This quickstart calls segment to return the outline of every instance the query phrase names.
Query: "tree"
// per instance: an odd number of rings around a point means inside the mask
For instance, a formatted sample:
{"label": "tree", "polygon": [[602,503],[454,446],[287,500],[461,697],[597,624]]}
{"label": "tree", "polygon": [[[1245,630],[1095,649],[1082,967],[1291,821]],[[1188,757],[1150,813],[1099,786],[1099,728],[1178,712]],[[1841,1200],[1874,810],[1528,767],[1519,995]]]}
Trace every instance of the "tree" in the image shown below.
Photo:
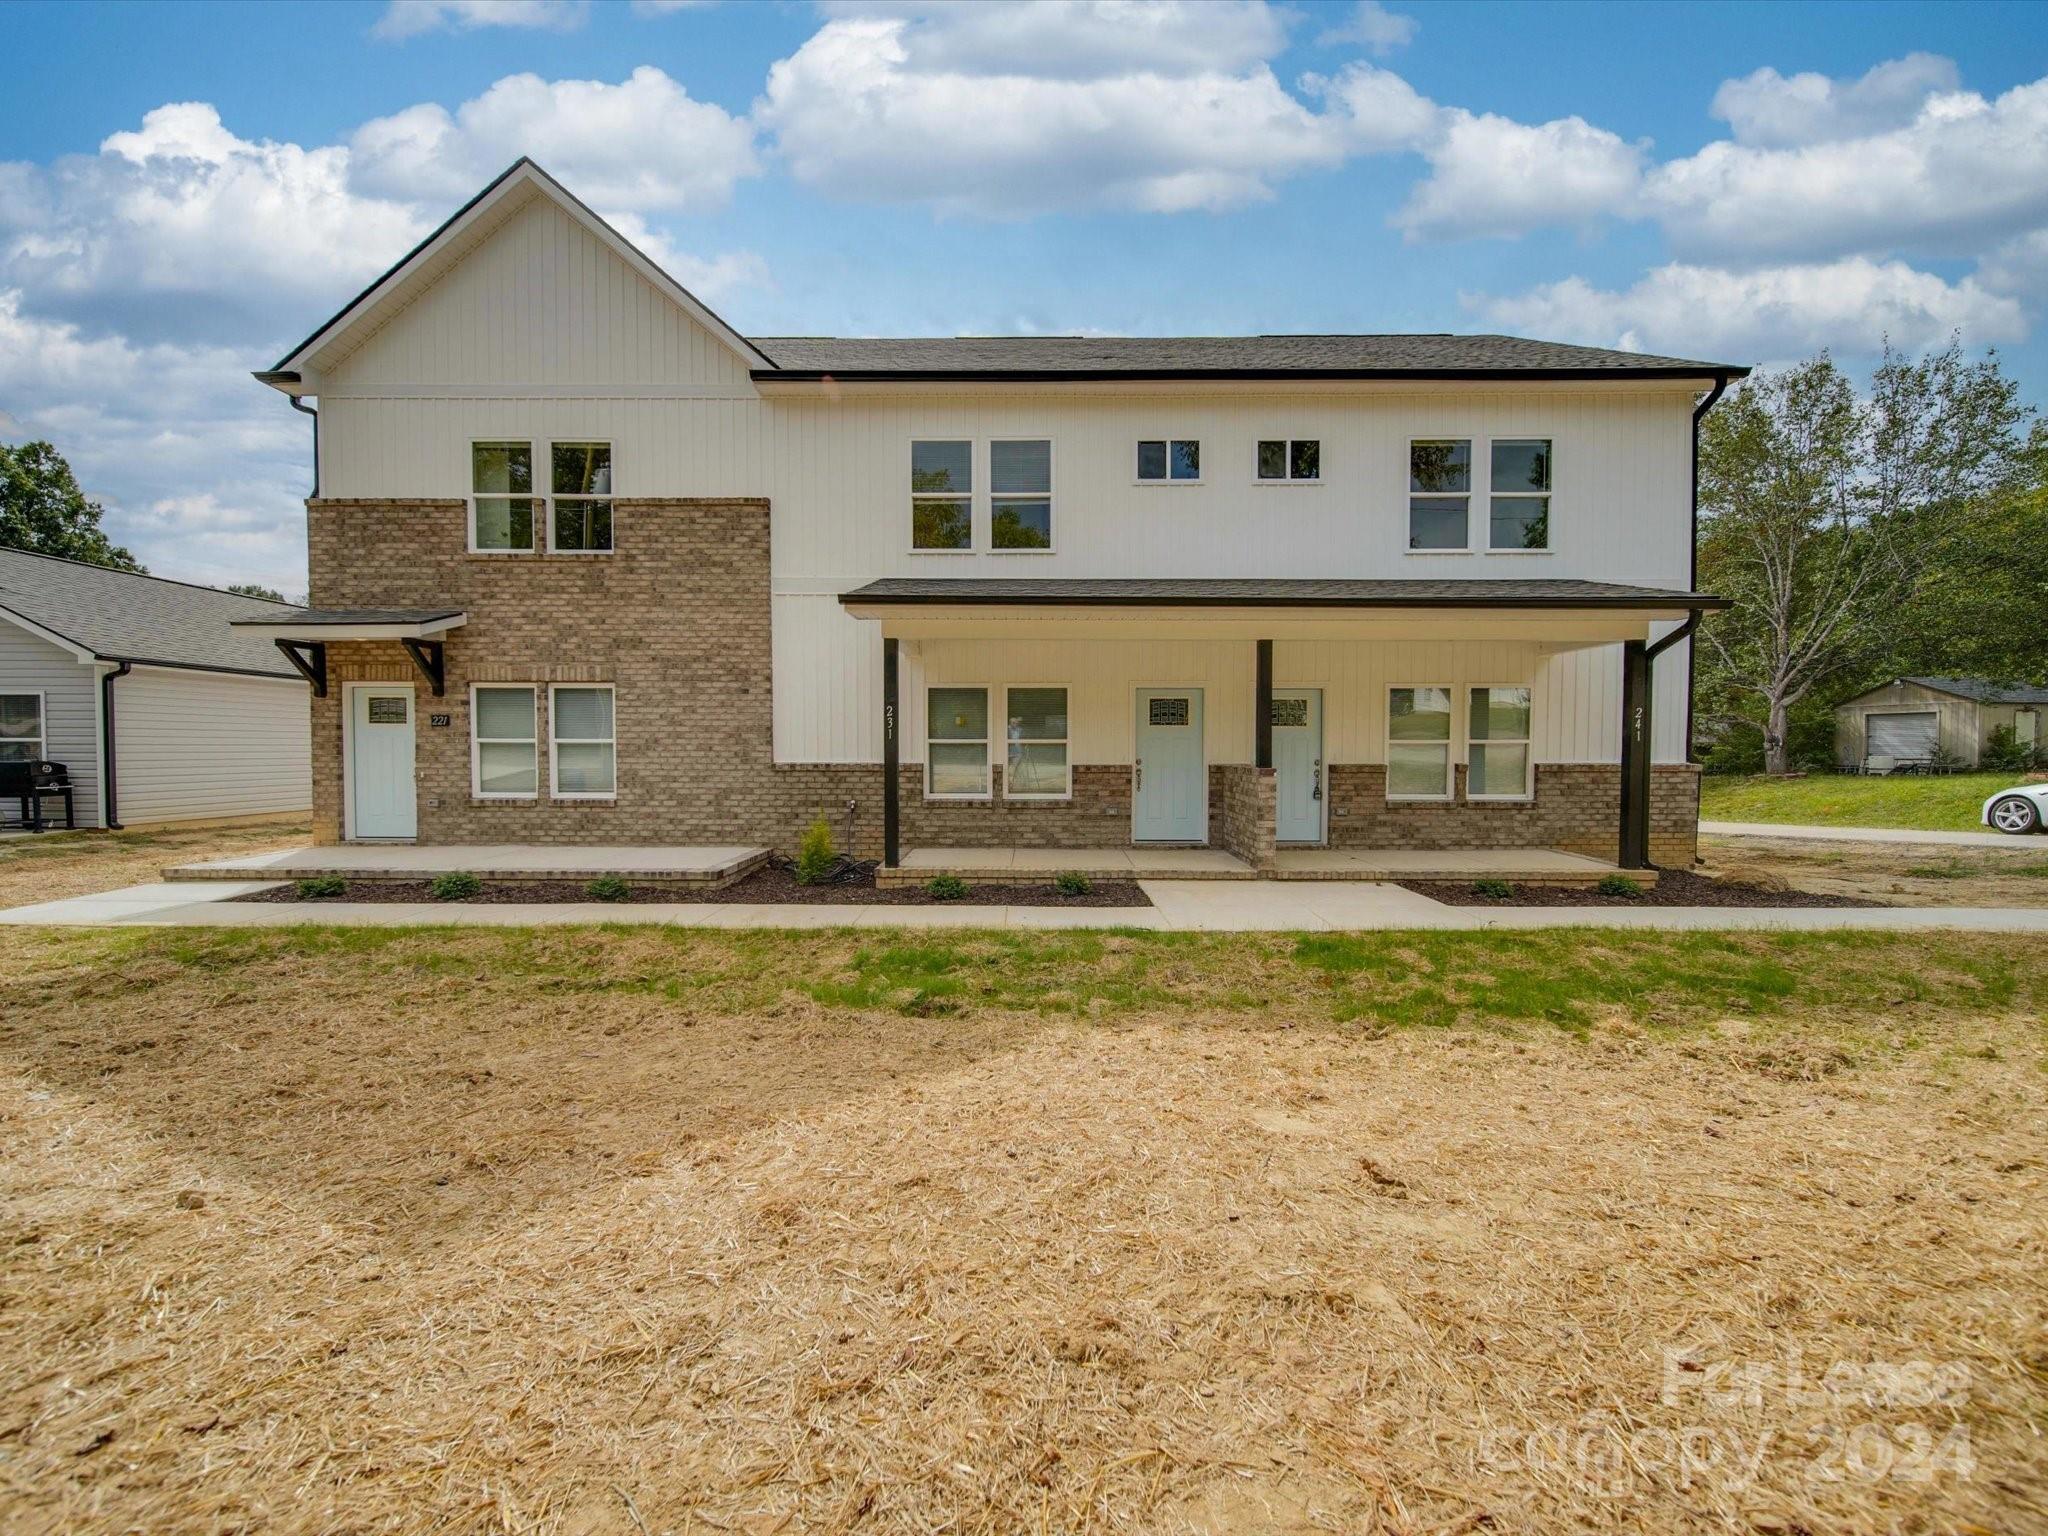
{"label": "tree", "polygon": [[1827,354],[1785,370],[1753,376],[1704,419],[1701,442],[1702,582],[1737,605],[1702,626],[1703,692],[1710,720],[1725,725],[1747,720],[1762,726],[1766,771],[1787,772],[1791,710],[1818,687],[1891,649],[1898,613],[1925,590],[1970,514],[2011,489],[2024,462],[2022,427],[2030,413],[1994,356],[1967,363],[1957,339],[1946,347],[1916,362],[1887,347],[1864,399]]}
{"label": "tree", "polygon": [[141,573],[146,570],[127,549],[110,542],[99,526],[103,510],[99,504],[84,497],[65,458],[47,441],[31,441],[14,448],[0,442],[0,546]]}
{"label": "tree", "polygon": [[225,588],[227,592],[250,597],[266,599],[277,602],[285,602],[283,594],[277,590],[257,583],[234,583]]}

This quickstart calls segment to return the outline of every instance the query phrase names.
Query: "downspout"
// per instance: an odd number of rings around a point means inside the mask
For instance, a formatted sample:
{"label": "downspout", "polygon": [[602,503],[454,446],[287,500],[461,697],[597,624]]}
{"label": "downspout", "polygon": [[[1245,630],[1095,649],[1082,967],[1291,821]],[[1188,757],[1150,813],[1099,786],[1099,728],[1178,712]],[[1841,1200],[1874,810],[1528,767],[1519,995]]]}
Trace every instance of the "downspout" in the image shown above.
{"label": "downspout", "polygon": [[123,659],[111,670],[103,674],[101,680],[102,763],[102,794],[105,830],[122,830],[122,824],[118,817],[117,799],[115,709],[113,683],[117,678],[130,674],[131,663]]}
{"label": "downspout", "polygon": [[[1692,412],[1691,465],[1691,551],[1688,590],[1697,592],[1699,588],[1699,488],[1700,425],[1704,416],[1724,395],[1729,381],[1727,375],[1716,375],[1711,389]],[[1694,699],[1696,688],[1696,653],[1688,649],[1688,681],[1685,738],[1685,757],[1688,762],[1697,761],[1694,746]],[[1675,634],[1690,635],[1700,616],[1696,610],[1685,628]]]}
{"label": "downspout", "polygon": [[[317,410],[302,403],[304,396],[293,394],[288,396],[291,408],[313,418],[313,484],[309,497],[317,499],[320,494],[319,415]],[[1695,485],[1697,477],[1697,434],[1695,430]]]}

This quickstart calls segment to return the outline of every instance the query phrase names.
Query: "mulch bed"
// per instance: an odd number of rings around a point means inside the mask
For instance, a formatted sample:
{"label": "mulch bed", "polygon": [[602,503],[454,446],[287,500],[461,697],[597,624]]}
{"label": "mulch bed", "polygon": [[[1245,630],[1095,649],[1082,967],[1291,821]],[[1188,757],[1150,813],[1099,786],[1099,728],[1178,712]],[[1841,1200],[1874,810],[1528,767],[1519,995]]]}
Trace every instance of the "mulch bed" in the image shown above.
{"label": "mulch bed", "polygon": [[[628,882],[628,895],[619,904],[737,904],[942,906],[947,905],[1016,905],[1086,907],[1148,907],[1153,904],[1135,882],[1096,881],[1085,895],[1063,895],[1051,884],[969,884],[965,896],[949,901],[929,895],[921,886],[879,888],[871,865],[855,866],[834,883],[800,885],[789,868],[770,864],[729,887],[717,890]],[[232,899],[240,901],[314,905],[360,903],[426,903],[434,901],[428,881],[347,881],[341,896],[301,898],[293,882]],[[586,880],[485,881],[476,896],[445,905],[532,903],[589,903]]]}
{"label": "mulch bed", "polygon": [[1402,887],[1448,905],[1471,907],[1578,907],[1866,908],[1884,906],[1888,903],[1717,879],[1688,871],[1663,871],[1656,885],[1635,896],[1606,896],[1589,887],[1514,883],[1514,895],[1505,898],[1478,894],[1470,882],[1399,882]]}

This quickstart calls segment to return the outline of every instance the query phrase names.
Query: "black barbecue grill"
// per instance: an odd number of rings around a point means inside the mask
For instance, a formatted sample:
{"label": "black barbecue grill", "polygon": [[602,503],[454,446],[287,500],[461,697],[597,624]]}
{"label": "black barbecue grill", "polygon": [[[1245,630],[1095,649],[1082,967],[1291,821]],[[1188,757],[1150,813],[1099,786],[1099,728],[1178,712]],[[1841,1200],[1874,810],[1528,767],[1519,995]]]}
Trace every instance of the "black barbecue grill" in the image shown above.
{"label": "black barbecue grill", "polygon": [[46,760],[0,762],[0,810],[11,802],[19,806],[19,825],[31,831],[42,832],[49,824],[43,814],[44,800],[61,798],[64,806],[64,825],[68,830],[76,827],[73,791],[65,765]]}

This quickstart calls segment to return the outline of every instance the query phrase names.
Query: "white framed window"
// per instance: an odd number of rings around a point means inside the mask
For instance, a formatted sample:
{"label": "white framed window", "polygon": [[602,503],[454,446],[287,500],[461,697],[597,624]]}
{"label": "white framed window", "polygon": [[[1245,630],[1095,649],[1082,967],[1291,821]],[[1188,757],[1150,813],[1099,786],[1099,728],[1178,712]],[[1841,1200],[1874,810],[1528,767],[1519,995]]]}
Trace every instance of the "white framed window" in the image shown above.
{"label": "white framed window", "polygon": [[1495,439],[1490,442],[1489,550],[1503,552],[1548,552],[1549,535],[1553,458],[1553,445],[1550,439]]}
{"label": "white framed window", "polygon": [[550,443],[550,482],[552,514],[549,520],[549,550],[556,553],[607,554],[613,550],[613,445],[600,441],[555,441]]}
{"label": "white framed window", "polygon": [[1532,692],[1527,685],[1475,685],[1468,690],[1467,769],[1467,798],[1475,800],[1523,800],[1533,795],[1531,738]]}
{"label": "white framed window", "polygon": [[990,546],[996,552],[1050,552],[1053,546],[1053,443],[1045,438],[995,438],[989,442]]}
{"label": "white framed window", "polygon": [[910,443],[911,548],[915,553],[962,552],[972,550],[973,500],[973,441],[953,439],[917,439]]}
{"label": "white framed window", "polygon": [[529,440],[474,440],[471,444],[470,547],[471,553],[531,553],[535,547],[535,516],[545,501],[534,496],[533,445]]}
{"label": "white framed window", "polygon": [[0,693],[0,762],[27,763],[48,759],[48,748],[45,719],[45,696],[42,690],[14,690]]}
{"label": "white framed window", "polygon": [[935,799],[976,799],[990,796],[989,743],[989,691],[985,686],[928,686],[926,733],[927,776],[926,795]]}
{"label": "white framed window", "polygon": [[554,684],[549,689],[551,794],[556,799],[613,799],[616,795],[615,688],[608,684]]}
{"label": "white framed window", "polygon": [[1453,691],[1448,685],[1398,685],[1389,689],[1386,792],[1388,800],[1449,800],[1453,789],[1451,756]]}
{"label": "white framed window", "polygon": [[1421,439],[1409,443],[1409,528],[1408,547],[1411,552],[1447,551],[1460,552],[1470,549],[1470,520],[1472,443],[1470,439]]}
{"label": "white framed window", "polygon": [[1320,441],[1316,439],[1259,439],[1256,446],[1255,477],[1260,484],[1320,483]]}
{"label": "white framed window", "polygon": [[1005,797],[1012,799],[1063,799],[1071,796],[1071,767],[1069,759],[1068,689],[1064,686],[1011,686],[1005,689],[1006,747]]}
{"label": "white framed window", "polygon": [[1138,439],[1136,446],[1135,480],[1140,485],[1191,485],[1201,483],[1201,445],[1198,439]]}
{"label": "white framed window", "polygon": [[483,799],[536,799],[538,788],[537,688],[532,685],[497,685],[473,684],[471,690],[472,794]]}

